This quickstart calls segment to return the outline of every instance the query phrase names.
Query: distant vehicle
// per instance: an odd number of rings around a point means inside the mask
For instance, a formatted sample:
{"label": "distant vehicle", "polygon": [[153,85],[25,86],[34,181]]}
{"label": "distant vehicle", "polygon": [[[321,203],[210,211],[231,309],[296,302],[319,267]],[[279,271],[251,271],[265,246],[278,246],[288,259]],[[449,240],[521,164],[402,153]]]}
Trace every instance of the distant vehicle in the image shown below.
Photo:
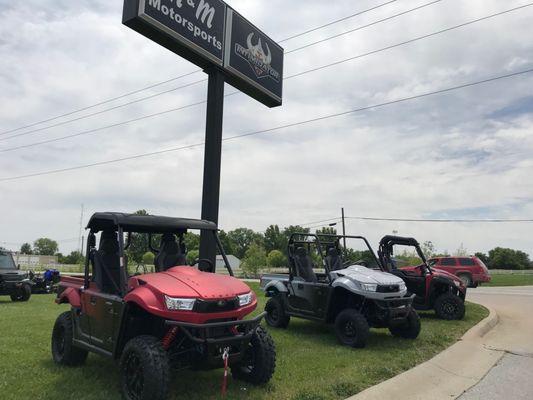
{"label": "distant vehicle", "polygon": [[[265,320],[270,327],[287,328],[291,317],[295,317],[327,323],[333,323],[336,335],[341,344],[359,348],[365,347],[370,327],[388,328],[392,335],[409,339],[417,338],[421,328],[418,314],[412,307],[414,295],[407,295],[407,289],[402,279],[391,274],[365,267],[362,261],[351,262],[343,258],[342,249],[340,243],[340,239],[354,239],[364,242],[369,252],[374,254],[367,240],[362,236],[317,235],[305,233],[295,233],[290,238],[288,246],[288,255],[290,271],[288,274],[266,274],[261,276],[260,286],[269,298],[265,308],[267,314]],[[316,249],[324,268],[325,273],[315,273],[313,260],[311,256],[312,245]],[[323,251],[328,252],[325,257]]]}
{"label": "distant vehicle", "polygon": [[32,283],[32,293],[41,293],[48,294],[53,292],[57,289],[57,285],[60,280],[60,271],[53,269],[48,269],[42,274],[37,273],[37,274],[32,271],[29,272],[29,277]]}
{"label": "distant vehicle", "polygon": [[[387,235],[381,239],[378,253],[381,266],[383,270],[391,273],[401,278],[405,281],[409,292],[416,295],[413,304],[417,310],[427,310],[434,309],[437,316],[442,319],[449,320],[459,320],[463,318],[465,313],[465,307],[464,302],[467,288],[458,277],[445,271],[434,269],[428,264],[418,242],[413,238],[394,236]],[[393,257],[395,245],[413,247],[422,262],[420,265],[401,268],[397,268],[396,261]]]}
{"label": "distant vehicle", "polygon": [[469,257],[435,257],[428,260],[428,262],[433,268],[445,271],[454,275],[461,279],[465,286],[474,288],[483,283],[490,282],[491,278],[490,273],[483,261],[473,255]]}
{"label": "distant vehicle", "polygon": [[0,295],[9,295],[12,301],[28,301],[31,296],[31,283],[28,277],[28,273],[20,270],[19,266],[16,265],[10,252],[0,249]]}

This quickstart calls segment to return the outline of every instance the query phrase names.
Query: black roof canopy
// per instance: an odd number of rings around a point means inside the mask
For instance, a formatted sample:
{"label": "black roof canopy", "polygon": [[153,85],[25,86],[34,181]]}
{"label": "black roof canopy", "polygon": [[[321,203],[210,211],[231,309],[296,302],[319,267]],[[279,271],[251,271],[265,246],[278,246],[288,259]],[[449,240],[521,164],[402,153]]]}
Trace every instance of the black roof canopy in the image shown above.
{"label": "black roof canopy", "polygon": [[98,212],[93,214],[88,223],[87,228],[95,232],[106,230],[115,230],[120,226],[126,232],[153,233],[175,233],[189,229],[198,230],[207,230],[216,231],[217,227],[215,223],[209,221],[193,219],[168,217],[164,216],[130,214],[115,212]]}

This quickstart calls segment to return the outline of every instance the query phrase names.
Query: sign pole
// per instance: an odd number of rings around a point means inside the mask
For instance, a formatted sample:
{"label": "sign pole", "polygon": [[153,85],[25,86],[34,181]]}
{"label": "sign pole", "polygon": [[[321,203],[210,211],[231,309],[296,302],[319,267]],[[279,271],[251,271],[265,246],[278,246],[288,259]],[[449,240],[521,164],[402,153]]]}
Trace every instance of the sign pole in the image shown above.
{"label": "sign pole", "polygon": [[[208,77],[208,88],[205,143],[204,168],[201,219],[215,222],[218,226],[220,188],[221,160],[223,121],[224,91],[225,76],[220,69],[215,66],[206,70]],[[203,271],[216,272],[216,244],[215,239],[211,232],[202,231],[200,241],[199,258],[212,261],[212,266],[205,262],[200,262],[199,268]]]}

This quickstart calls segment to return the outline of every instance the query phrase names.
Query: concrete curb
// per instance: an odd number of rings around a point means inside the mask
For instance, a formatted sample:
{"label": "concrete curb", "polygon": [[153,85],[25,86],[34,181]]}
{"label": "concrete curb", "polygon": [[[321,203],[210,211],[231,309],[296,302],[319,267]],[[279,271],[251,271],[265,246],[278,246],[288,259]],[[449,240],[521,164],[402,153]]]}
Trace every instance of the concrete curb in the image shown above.
{"label": "concrete curb", "polygon": [[429,360],[392,378],[367,389],[346,400],[381,400],[391,398],[398,400],[448,400],[457,398],[467,390],[479,382],[486,374],[503,356],[503,352],[485,348],[482,338],[499,323],[499,317],[495,310],[484,305],[489,311],[489,315],[465,333],[458,341]]}
{"label": "concrete curb", "polygon": [[487,334],[491,330],[499,323],[499,317],[495,310],[487,306],[482,306],[489,310],[489,315],[484,319],[467,331],[459,340],[468,340],[474,338],[481,338]]}

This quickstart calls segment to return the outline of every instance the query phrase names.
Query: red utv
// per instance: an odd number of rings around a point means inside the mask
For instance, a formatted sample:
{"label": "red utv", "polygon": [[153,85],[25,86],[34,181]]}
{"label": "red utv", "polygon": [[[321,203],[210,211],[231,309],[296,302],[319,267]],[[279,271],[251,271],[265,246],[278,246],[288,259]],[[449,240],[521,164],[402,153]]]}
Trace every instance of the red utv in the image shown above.
{"label": "red utv", "polygon": [[[171,367],[180,368],[210,369],[230,366],[233,377],[255,384],[263,384],[270,380],[275,368],[275,347],[269,334],[259,325],[265,313],[253,319],[244,320],[257,306],[256,296],[245,283],[235,278],[217,235],[217,226],[209,221],[116,213],[96,213],[90,219],[84,278],[62,277],[56,303],[70,303],[72,309],[58,316],[52,334],[52,356],[56,363],[71,366],[82,365],[90,351],[119,361],[123,397],[128,400],[158,400],[167,398]],[[201,271],[187,264],[184,237],[190,229],[209,232],[213,234],[230,276]],[[128,275],[125,252],[135,234],[145,234],[150,248],[156,251],[155,273]],[[151,243],[156,235],[160,242],[159,248],[155,250]],[[215,271],[215,267],[210,260],[197,260],[208,265]],[[96,236],[100,232],[100,246],[96,249]]]}
{"label": "red utv", "polygon": [[[427,310],[434,309],[438,317],[446,320],[463,319],[465,312],[464,302],[467,290],[462,281],[455,276],[444,271],[433,269],[428,264],[424,255],[416,239],[389,235],[382,238],[379,245],[378,255],[383,269],[403,279],[409,291],[416,295],[413,304],[416,310]],[[414,247],[423,264],[414,267],[397,268],[393,253],[395,245]]]}
{"label": "red utv", "polygon": [[490,282],[491,278],[489,270],[481,260],[478,257],[472,256],[470,257],[437,257],[429,259],[428,263],[432,268],[445,271],[456,276],[462,280],[465,286],[474,288],[479,286],[481,283]]}

